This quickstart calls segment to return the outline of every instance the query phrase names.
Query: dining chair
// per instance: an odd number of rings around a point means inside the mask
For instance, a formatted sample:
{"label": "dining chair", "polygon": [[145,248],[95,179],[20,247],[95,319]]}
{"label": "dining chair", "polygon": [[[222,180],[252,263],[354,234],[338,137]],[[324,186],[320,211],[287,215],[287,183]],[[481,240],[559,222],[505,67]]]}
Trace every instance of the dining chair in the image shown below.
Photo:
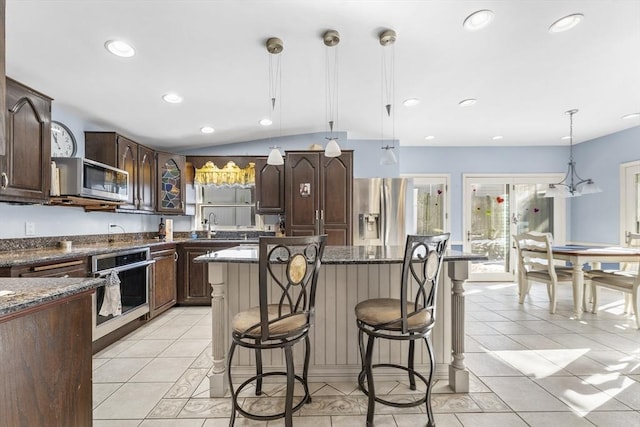
{"label": "dining chair", "polygon": [[547,291],[550,302],[550,314],[556,313],[557,299],[557,286],[563,284],[573,285],[573,275],[572,270],[561,266],[557,266],[553,258],[551,236],[547,233],[542,233],[531,231],[513,236],[518,254],[518,267],[519,301],[520,304],[524,303],[524,299],[528,294],[531,286],[531,282],[539,282],[547,284]]}
{"label": "dining chair", "polygon": [[[619,270],[592,270],[587,275],[590,281],[591,291],[593,298],[592,313],[598,313],[598,288],[602,287],[622,292],[625,299],[624,308],[624,312],[630,314],[634,314],[637,328],[640,329],[640,315],[638,311],[638,290],[640,279],[640,256],[637,262],[633,262],[621,263]],[[626,245],[629,247],[640,247],[640,233],[627,233],[626,238]]]}
{"label": "dining chair", "polygon": [[[436,321],[436,298],[439,276],[450,233],[426,236],[407,235],[399,286],[400,290],[400,299],[382,298],[365,300],[356,305],[355,311],[359,333],[358,337],[362,367],[358,379],[359,388],[368,396],[368,403],[366,423],[367,427],[372,427],[376,402],[396,407],[412,407],[425,404],[428,418],[428,426],[433,427],[435,423],[431,403],[432,382],[435,369],[435,362],[431,339],[431,333]],[[376,396],[373,373],[374,368],[394,368],[407,372],[411,390],[416,390],[416,377],[426,385],[426,393],[424,397],[410,402],[393,402]],[[408,341],[409,345],[407,365],[384,363],[373,364],[374,343],[376,339]],[[424,340],[430,361],[430,370],[427,378],[416,369],[414,362],[416,340]],[[364,337],[365,333],[368,337],[365,349]]]}
{"label": "dining chair", "polygon": [[[258,273],[259,305],[238,313],[232,319],[232,339],[228,356],[227,377],[233,404],[233,408],[229,426],[235,425],[236,412],[247,418],[264,421],[284,418],[286,427],[293,427],[292,414],[311,400],[307,381],[311,348],[309,337],[309,332],[314,322],[316,289],[322,256],[326,242],[326,235],[303,237],[260,237],[259,242],[259,268]],[[255,395],[261,395],[263,378],[273,376],[286,376],[286,393],[283,412],[268,415],[253,413],[241,406],[239,396],[248,385],[255,384]],[[235,388],[232,379],[232,360],[237,346],[253,350],[256,358],[256,374]],[[263,372],[262,359],[262,350],[283,349],[286,371]],[[302,376],[295,374],[292,346],[304,340],[304,362]],[[293,401],[294,385],[297,380],[302,386],[305,395],[294,406]]]}

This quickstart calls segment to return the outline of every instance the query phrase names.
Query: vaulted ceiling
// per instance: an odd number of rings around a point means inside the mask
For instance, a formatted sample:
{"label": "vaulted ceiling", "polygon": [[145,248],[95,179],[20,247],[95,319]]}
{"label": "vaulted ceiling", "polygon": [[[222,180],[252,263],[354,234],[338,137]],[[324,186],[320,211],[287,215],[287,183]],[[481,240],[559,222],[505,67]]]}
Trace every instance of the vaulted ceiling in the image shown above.
{"label": "vaulted ceiling", "polygon": [[[302,133],[329,132],[326,96],[326,50],[338,49],[336,130],[347,131],[350,139],[397,138],[402,146],[517,145],[561,145],[570,125],[564,111],[579,108],[574,120],[575,143],[640,125],[640,118],[621,119],[640,110],[640,0],[597,1],[403,1],[221,0],[217,1],[67,0],[7,0],[6,21],[6,74],[54,98],[54,107],[78,117],[89,127],[118,131],[144,143],[178,150]],[[382,29],[396,30],[394,116],[391,125],[383,115],[382,47],[377,37]],[[271,114],[269,96],[269,54],[264,46],[267,38],[276,36],[285,42],[281,57],[282,85],[272,127],[259,126],[259,120]],[[479,31],[464,30],[465,17],[483,8],[494,12],[492,23]],[[549,27],[555,20],[575,12],[585,15],[581,23],[567,32],[549,33]],[[118,58],[103,47],[111,39],[127,40],[137,51],[132,58]],[[339,31],[341,40],[337,48],[325,48],[321,35],[330,28]],[[181,104],[167,104],[161,96],[172,91],[184,97]],[[407,98],[419,98],[419,104],[410,108],[401,105]],[[458,102],[471,98],[478,100],[474,106],[461,107]],[[216,129],[211,135],[199,132],[207,124]]]}

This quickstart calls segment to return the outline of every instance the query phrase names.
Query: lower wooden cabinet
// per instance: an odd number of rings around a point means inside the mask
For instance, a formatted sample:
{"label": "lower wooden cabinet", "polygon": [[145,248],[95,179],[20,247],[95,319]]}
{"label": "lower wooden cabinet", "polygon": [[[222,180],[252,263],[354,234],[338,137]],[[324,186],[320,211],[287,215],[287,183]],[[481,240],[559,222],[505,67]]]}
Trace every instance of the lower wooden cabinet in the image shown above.
{"label": "lower wooden cabinet", "polygon": [[151,270],[152,271],[150,295],[150,317],[152,318],[167,310],[176,304],[177,300],[177,267],[178,255],[175,244],[168,244],[151,248],[151,259],[155,261]]}
{"label": "lower wooden cabinet", "polygon": [[0,421],[0,426],[92,426],[92,297],[90,291],[63,299],[43,304],[13,315],[7,315],[0,318]]}
{"label": "lower wooden cabinet", "polygon": [[211,305],[211,288],[208,282],[207,263],[195,263],[193,260],[197,257],[206,253],[238,245],[236,243],[204,241],[202,242],[192,242],[179,246],[178,253],[179,262],[178,269],[178,305]]}
{"label": "lower wooden cabinet", "polygon": [[81,258],[61,260],[53,262],[42,262],[25,265],[21,265],[17,266],[0,268],[0,277],[22,277],[26,278],[30,277],[34,278],[39,277],[87,277],[88,273],[88,261],[86,257]]}

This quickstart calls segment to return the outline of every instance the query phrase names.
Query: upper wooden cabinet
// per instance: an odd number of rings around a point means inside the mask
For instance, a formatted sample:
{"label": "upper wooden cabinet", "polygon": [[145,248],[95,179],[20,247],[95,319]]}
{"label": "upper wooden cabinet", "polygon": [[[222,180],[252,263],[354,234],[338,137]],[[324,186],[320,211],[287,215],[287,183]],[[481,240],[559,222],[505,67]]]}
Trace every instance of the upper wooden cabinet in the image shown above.
{"label": "upper wooden cabinet", "polygon": [[256,212],[259,214],[277,214],[284,213],[285,209],[284,186],[284,165],[275,166],[267,164],[267,157],[257,157],[255,160],[255,182],[256,204]]}
{"label": "upper wooden cabinet", "polygon": [[180,155],[162,152],[157,152],[157,211],[163,213],[183,214],[185,210],[186,172],[186,164],[185,157]]}
{"label": "upper wooden cabinet", "polygon": [[285,189],[286,235],[301,236],[319,234],[328,234],[328,245],[352,245],[351,219],[353,183],[353,151],[343,151],[341,156],[333,158],[324,157],[323,152],[313,151],[287,151],[285,166]]}
{"label": "upper wooden cabinet", "polygon": [[51,103],[52,99],[11,79],[6,78],[6,126],[4,156],[0,156],[0,200],[5,201],[28,202],[45,202],[49,199],[50,179],[50,129]]}
{"label": "upper wooden cabinet", "polygon": [[85,132],[85,157],[100,162],[128,171],[131,186],[131,190],[126,204],[119,207],[123,209],[132,209],[146,211],[154,211],[156,206],[155,199],[156,192],[155,187],[155,180],[156,168],[154,151],[127,138],[114,132]]}

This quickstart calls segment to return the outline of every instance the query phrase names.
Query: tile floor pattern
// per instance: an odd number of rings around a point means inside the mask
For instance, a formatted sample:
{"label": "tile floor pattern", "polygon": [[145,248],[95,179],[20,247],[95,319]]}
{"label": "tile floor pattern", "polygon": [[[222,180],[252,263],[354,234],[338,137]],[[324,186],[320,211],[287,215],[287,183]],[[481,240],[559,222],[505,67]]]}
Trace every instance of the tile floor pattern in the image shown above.
{"label": "tile floor pattern", "polygon": [[[549,315],[546,291],[543,285],[534,286],[524,305],[517,304],[517,286],[511,283],[468,283],[467,288],[466,323],[466,362],[472,374],[470,394],[451,394],[445,381],[436,383],[432,400],[438,427],[459,426],[640,426],[640,332],[633,328],[633,317],[623,314],[623,299],[619,293],[601,290],[601,312],[596,315],[587,312],[580,321],[571,318],[571,287],[560,287],[557,314]],[[161,426],[184,427],[211,427],[228,426],[230,400],[208,398],[207,370],[211,365],[210,337],[211,331],[210,309],[205,307],[177,307],[94,356],[94,427]],[[353,383],[310,383],[314,400],[295,415],[295,427],[365,426],[366,399]],[[423,407],[405,410],[377,405],[376,427],[411,427],[427,425]],[[282,394],[282,385],[273,384],[264,390],[268,396],[259,399],[247,394],[245,405],[270,406],[278,402],[273,398]],[[413,397],[404,383],[377,384],[378,390],[406,400]],[[284,426],[282,420],[265,423],[238,418],[235,426]]]}

